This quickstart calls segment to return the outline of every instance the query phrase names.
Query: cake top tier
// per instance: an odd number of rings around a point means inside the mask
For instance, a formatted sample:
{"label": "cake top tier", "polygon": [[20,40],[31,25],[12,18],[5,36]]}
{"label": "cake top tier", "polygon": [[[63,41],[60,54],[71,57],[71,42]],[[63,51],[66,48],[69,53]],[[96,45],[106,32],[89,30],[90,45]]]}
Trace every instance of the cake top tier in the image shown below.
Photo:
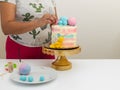
{"label": "cake top tier", "polygon": [[61,16],[57,23],[59,25],[64,26],[68,25],[71,26],[75,26],[76,24],[76,18],[72,17],[68,18],[64,16],[62,18]]}

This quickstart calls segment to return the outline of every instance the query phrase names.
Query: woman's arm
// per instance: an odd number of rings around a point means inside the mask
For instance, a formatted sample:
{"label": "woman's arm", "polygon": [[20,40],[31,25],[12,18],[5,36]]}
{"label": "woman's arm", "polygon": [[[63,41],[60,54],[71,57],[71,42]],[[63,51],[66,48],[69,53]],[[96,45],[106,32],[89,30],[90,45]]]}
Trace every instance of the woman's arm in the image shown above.
{"label": "woman's arm", "polygon": [[16,9],[16,5],[8,3],[2,2],[0,2],[0,7],[1,17],[1,21],[3,32],[5,35],[14,34],[20,34],[33,30],[38,27],[41,27],[47,24],[51,24],[56,18],[55,18],[48,14],[45,15],[41,18],[28,22],[19,22],[15,20]]}

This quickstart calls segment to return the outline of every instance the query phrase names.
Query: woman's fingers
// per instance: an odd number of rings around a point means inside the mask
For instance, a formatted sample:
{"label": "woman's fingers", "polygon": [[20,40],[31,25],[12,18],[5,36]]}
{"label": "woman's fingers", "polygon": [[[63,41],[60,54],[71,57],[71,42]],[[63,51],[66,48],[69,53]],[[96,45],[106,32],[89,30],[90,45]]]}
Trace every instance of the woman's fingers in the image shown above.
{"label": "woman's fingers", "polygon": [[47,19],[45,20],[46,24],[52,24],[52,21],[49,19]]}
{"label": "woman's fingers", "polygon": [[56,16],[55,15],[51,15],[50,18],[50,19],[52,22],[53,25],[57,20]]}
{"label": "woman's fingers", "polygon": [[42,18],[45,20],[46,24],[52,24],[56,23],[57,19],[55,15],[47,14],[45,14]]}

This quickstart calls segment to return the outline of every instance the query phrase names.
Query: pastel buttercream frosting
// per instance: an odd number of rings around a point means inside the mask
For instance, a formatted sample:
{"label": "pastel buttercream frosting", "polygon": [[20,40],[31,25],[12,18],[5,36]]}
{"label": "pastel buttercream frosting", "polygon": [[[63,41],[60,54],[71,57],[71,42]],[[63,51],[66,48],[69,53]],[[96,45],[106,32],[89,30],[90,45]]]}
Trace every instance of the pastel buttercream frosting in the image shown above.
{"label": "pastel buttercream frosting", "polygon": [[58,20],[56,25],[52,25],[52,44],[49,46],[52,48],[68,48],[75,47],[76,46],[77,38],[77,32],[76,19],[73,17],[68,18],[64,16],[62,17]]}

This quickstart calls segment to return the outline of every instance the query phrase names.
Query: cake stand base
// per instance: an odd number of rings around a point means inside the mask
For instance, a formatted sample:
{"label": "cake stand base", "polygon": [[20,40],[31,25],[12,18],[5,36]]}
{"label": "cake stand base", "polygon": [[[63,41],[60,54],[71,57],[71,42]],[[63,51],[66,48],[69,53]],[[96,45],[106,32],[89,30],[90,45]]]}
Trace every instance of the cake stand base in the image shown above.
{"label": "cake stand base", "polygon": [[69,62],[65,56],[58,56],[56,60],[52,63],[52,67],[57,70],[62,70],[60,71],[71,69],[72,68],[72,64]]}
{"label": "cake stand base", "polygon": [[60,71],[67,70],[68,70],[72,68],[72,66],[71,61],[70,63],[66,57],[69,56],[80,53],[81,49],[80,46],[75,46],[77,47],[67,48],[57,48],[43,47],[42,50],[44,54],[52,55],[56,55],[57,57],[55,61],[51,63],[53,64],[51,65],[52,67],[53,68],[57,70],[62,70]]}

